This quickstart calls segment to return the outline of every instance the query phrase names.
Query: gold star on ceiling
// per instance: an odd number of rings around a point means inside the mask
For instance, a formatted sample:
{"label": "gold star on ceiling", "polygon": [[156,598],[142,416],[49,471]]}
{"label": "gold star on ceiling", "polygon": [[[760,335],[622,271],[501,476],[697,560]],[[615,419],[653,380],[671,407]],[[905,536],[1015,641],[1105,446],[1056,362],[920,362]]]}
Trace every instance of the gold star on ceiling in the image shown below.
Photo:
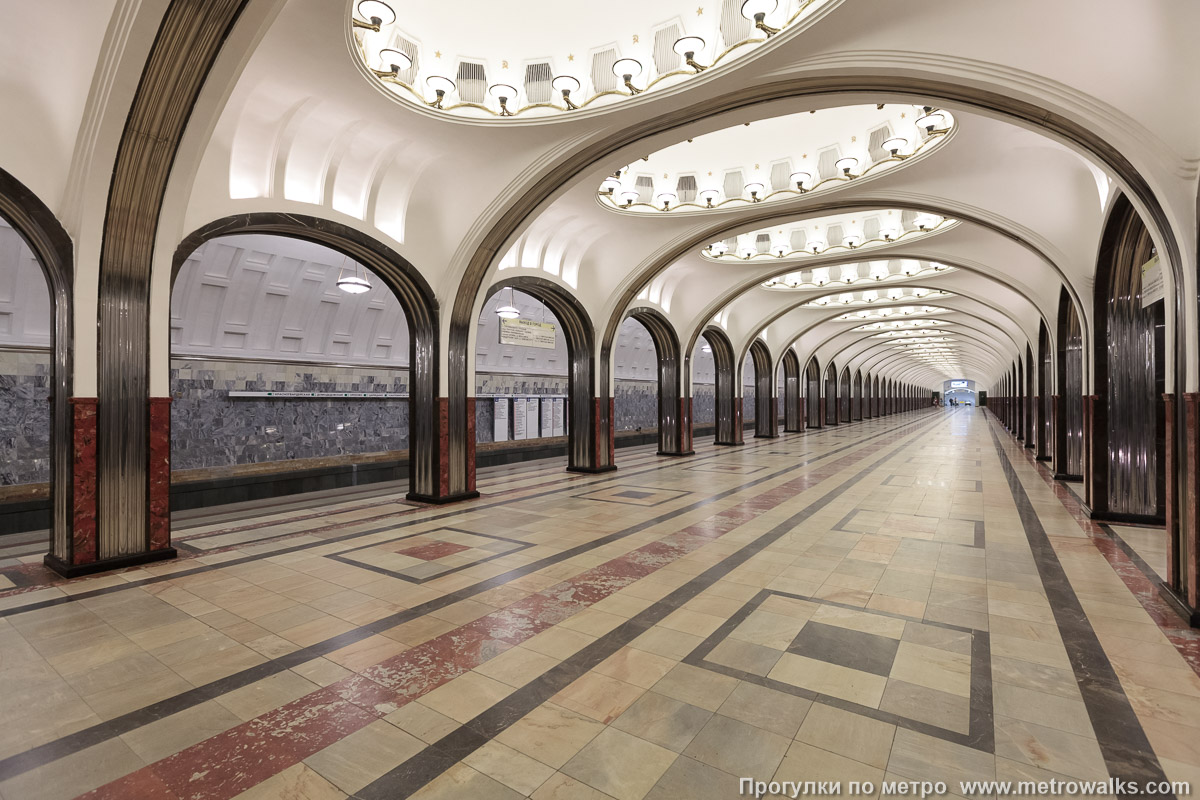
{"label": "gold star on ceiling", "polygon": [[703,15],[704,9],[703,7],[699,7],[697,10],[697,16],[699,16]]}
{"label": "gold star on ceiling", "polygon": [[573,62],[575,58],[574,54],[569,54],[568,56],[568,60],[569,62]]}
{"label": "gold star on ceiling", "polygon": [[443,56],[440,50],[436,51],[435,52],[435,58],[439,59]]}

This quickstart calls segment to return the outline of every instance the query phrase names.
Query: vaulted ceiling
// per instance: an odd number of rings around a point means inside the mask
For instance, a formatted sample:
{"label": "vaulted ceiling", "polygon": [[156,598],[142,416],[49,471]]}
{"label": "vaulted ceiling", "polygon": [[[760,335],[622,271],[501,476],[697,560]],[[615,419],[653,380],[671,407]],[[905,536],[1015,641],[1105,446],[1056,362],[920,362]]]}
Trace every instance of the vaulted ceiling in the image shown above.
{"label": "vaulted ceiling", "polygon": [[[377,32],[351,23],[365,16],[351,0],[250,0],[202,93],[176,164],[158,229],[161,272],[182,237],[213,220],[253,211],[293,212],[336,220],[379,240],[411,262],[433,288],[445,320],[465,305],[474,320],[489,319],[487,289],[508,274],[536,275],[577,296],[603,338],[616,343],[629,307],[654,307],[668,318],[687,349],[707,323],[724,327],[740,354],[761,337],[778,360],[785,350],[938,386],[945,377],[970,377],[986,389],[1055,320],[1063,290],[1089,321],[1100,231],[1117,192],[1129,194],[1163,250],[1179,253],[1171,293],[1196,298],[1196,180],[1200,146],[1200,56],[1189,42],[1200,8],[1163,0],[1130,6],[1110,0],[990,4],[935,0],[900,7],[885,0],[785,0],[765,19],[772,36],[741,16],[735,0],[589,5],[578,12],[555,3],[521,4],[520,14],[489,2],[458,7],[391,1],[395,16]],[[0,55],[13,125],[0,128],[0,160],[54,209],[78,242],[96,239],[79,208],[98,199],[96,185],[124,117],[122,106],[164,3],[92,2],[55,22],[53,48],[31,34]],[[330,259],[279,252],[283,272],[259,271],[262,307],[235,301],[215,328],[204,300],[230,278],[202,272],[158,293],[158,320],[177,346],[227,348],[239,338],[262,341],[279,308],[304,304],[289,324],[303,328],[299,351],[329,357],[396,358],[406,333],[379,290],[328,310]],[[902,317],[915,305],[935,305],[945,341],[904,348],[860,323]],[[37,8],[13,2],[0,9],[0,28],[43,30]],[[705,39],[694,60],[712,68],[697,72],[673,46],[684,35]],[[579,81],[572,110],[546,81],[563,75]],[[629,93],[611,62],[635,58],[642,66]],[[390,45],[414,62],[392,76],[378,54]],[[500,116],[496,84],[514,87],[513,117]],[[455,83],[440,109],[428,78],[441,75]],[[491,332],[476,324],[471,349],[489,353]],[[1195,301],[1178,304],[1195,344]],[[214,241],[196,259],[212,259],[226,245]],[[255,273],[251,247],[239,269]],[[86,279],[77,299],[95,303]],[[949,293],[928,302],[913,291]],[[917,217],[936,222],[921,236]],[[1198,388],[1194,366],[1185,387]]]}

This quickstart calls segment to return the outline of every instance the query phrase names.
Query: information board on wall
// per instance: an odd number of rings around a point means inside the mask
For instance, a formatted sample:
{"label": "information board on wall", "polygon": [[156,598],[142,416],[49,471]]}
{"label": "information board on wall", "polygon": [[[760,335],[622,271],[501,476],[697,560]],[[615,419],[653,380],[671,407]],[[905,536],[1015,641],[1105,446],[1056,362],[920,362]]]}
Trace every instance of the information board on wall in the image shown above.
{"label": "information board on wall", "polygon": [[565,399],[561,398],[556,398],[552,400],[552,436],[561,436],[565,435]]}
{"label": "information board on wall", "polygon": [[528,438],[527,425],[527,416],[526,407],[527,403],[525,398],[513,398],[512,403],[513,429],[513,440],[523,440]]}
{"label": "information board on wall", "polygon": [[1142,287],[1141,302],[1143,308],[1165,298],[1165,282],[1160,261],[1157,254],[1141,267],[1142,279]]}
{"label": "information board on wall", "polygon": [[554,435],[553,430],[553,414],[554,400],[543,398],[540,403],[540,435],[543,437],[550,437]]}
{"label": "information board on wall", "polygon": [[538,398],[527,398],[526,405],[526,429],[528,438],[538,438],[540,435],[540,411]]}
{"label": "information board on wall", "polygon": [[509,439],[510,418],[509,412],[510,404],[510,399],[506,397],[502,398],[498,397],[493,399],[494,407],[493,417],[494,419],[494,425],[493,440],[497,442],[506,441]]}
{"label": "information board on wall", "polygon": [[548,349],[554,349],[556,344],[556,325],[549,323],[518,318],[516,319],[500,319],[499,330],[500,344]]}

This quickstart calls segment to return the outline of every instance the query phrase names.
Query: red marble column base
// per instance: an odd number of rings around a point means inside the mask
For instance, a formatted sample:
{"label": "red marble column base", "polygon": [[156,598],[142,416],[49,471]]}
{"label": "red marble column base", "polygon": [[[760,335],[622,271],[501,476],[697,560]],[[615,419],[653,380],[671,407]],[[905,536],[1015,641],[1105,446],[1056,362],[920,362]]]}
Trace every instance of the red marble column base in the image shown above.
{"label": "red marble column base", "polygon": [[171,482],[170,443],[171,424],[170,413],[171,397],[152,398],[150,402],[148,491],[149,501],[149,548],[152,552],[170,547],[170,486]]}
{"label": "red marble column base", "polygon": [[[1186,490],[1182,505],[1180,525],[1181,549],[1188,554],[1186,559],[1175,565],[1176,577],[1181,579],[1186,588],[1181,598],[1194,613],[1200,605],[1200,553],[1197,549],[1200,544],[1200,515],[1197,510],[1200,505],[1200,393],[1185,393],[1183,397],[1185,416],[1185,427],[1186,449],[1183,466]],[[1176,580],[1171,587],[1178,589],[1180,581]],[[1172,552],[1176,548],[1169,548],[1168,553]]]}
{"label": "red marble column base", "polygon": [[[48,555],[43,559],[46,566],[60,575],[70,578],[172,558],[176,556],[176,550],[169,546],[169,496],[166,500],[167,543],[162,544],[159,532],[159,545],[145,552],[119,558],[98,560],[99,545],[96,521],[97,509],[97,461],[96,454],[97,398],[70,398],[73,411],[72,428],[73,448],[72,512],[70,553]],[[165,440],[160,432],[151,436],[152,456],[156,441],[161,454],[165,442],[167,457],[166,491],[169,495],[169,415],[168,411]],[[154,507],[152,503],[151,512],[152,534],[154,529]],[[151,489],[155,491],[153,471]],[[159,493],[163,492],[160,479]],[[160,403],[160,407],[170,408]]]}
{"label": "red marble column base", "polygon": [[[1179,523],[1180,511],[1176,506],[1177,483],[1174,478],[1179,463],[1175,445],[1175,399],[1172,393],[1162,394],[1164,405],[1165,437],[1165,530],[1168,536],[1166,585],[1171,586],[1179,586],[1178,555],[1177,544],[1181,530]],[[1194,519],[1194,506],[1192,512]]]}
{"label": "red marble column base", "polygon": [[437,451],[436,462],[437,477],[435,482],[436,494],[430,495],[414,492],[406,493],[406,499],[417,502],[433,504],[446,504],[479,497],[479,493],[475,490],[475,427],[474,398],[467,398],[465,483],[466,487],[465,491],[450,493],[449,446],[449,398],[441,397],[436,400],[435,419],[436,430],[434,437]]}
{"label": "red marble column base", "polygon": [[70,398],[73,414],[72,426],[73,430],[72,544],[70,553],[59,555],[71,567],[95,562],[98,558],[97,513],[97,487],[98,483],[97,464],[97,398]]}

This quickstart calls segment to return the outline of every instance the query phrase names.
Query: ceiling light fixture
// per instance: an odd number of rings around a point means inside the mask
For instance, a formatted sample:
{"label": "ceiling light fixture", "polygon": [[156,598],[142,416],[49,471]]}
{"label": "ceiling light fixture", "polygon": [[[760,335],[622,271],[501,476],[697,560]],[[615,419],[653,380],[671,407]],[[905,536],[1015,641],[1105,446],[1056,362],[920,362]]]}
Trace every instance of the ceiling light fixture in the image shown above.
{"label": "ceiling light fixture", "polygon": [[567,108],[572,110],[580,108],[570,98],[570,93],[579,89],[581,85],[579,80],[569,75],[562,75],[555,77],[552,81],[552,88],[561,92],[562,99]]}
{"label": "ceiling light fixture", "polygon": [[894,137],[884,141],[882,147],[890,152],[891,157],[899,157],[899,151],[905,147],[907,143],[907,139],[900,137]]}
{"label": "ceiling light fixture", "polygon": [[635,190],[626,190],[621,193],[620,198],[624,203],[626,208],[628,208],[639,199],[640,193]]}
{"label": "ceiling light fixture", "polygon": [[924,115],[916,120],[916,124],[920,127],[924,129],[927,135],[932,134],[936,129],[940,129],[945,123],[945,118],[943,114],[938,112],[928,112]]}
{"label": "ceiling light fixture", "polygon": [[718,257],[728,252],[728,246],[724,241],[721,241],[710,244],[709,249],[710,253]]}
{"label": "ceiling light fixture", "polygon": [[807,190],[804,186],[804,183],[811,180],[811,174],[803,171],[793,172],[789,177],[789,180],[795,183],[797,190],[801,193],[807,192]]}
{"label": "ceiling light fixture", "polygon": [[694,59],[695,54],[706,46],[703,38],[696,36],[685,36],[675,41],[673,48],[676,53],[684,57],[686,65],[691,67],[698,73],[708,68],[696,62]]}
{"label": "ceiling light fixture", "polygon": [[373,70],[378,77],[398,77],[398,72],[408,70],[413,64],[412,58],[408,54],[401,51],[389,48],[380,51],[380,69]]}
{"label": "ceiling light fixture", "polygon": [[494,84],[489,89],[489,94],[498,100],[500,107],[500,116],[513,116],[513,113],[508,109],[507,105],[508,99],[516,97],[517,91],[515,87],[507,84]]}
{"label": "ceiling light fixture", "polygon": [[661,192],[656,196],[656,200],[662,203],[664,211],[669,210],[670,204],[677,199],[677,195],[672,192]]}
{"label": "ceiling light fixture", "polygon": [[616,176],[609,176],[602,181],[601,186],[601,191],[611,195],[618,189],[620,189],[622,185],[621,181]]}
{"label": "ceiling light fixture", "polygon": [[456,90],[456,84],[451,79],[438,75],[434,75],[427,78],[426,83],[429,87],[435,91],[435,99],[427,104],[434,108],[442,109],[445,97],[448,92],[452,92]]}
{"label": "ceiling light fixture", "polygon": [[745,185],[744,190],[750,195],[752,202],[760,202],[760,198],[758,197],[758,193],[764,191],[765,185],[759,182],[753,182]]}
{"label": "ceiling light fixture", "polygon": [[844,177],[851,178],[856,177],[852,174],[852,170],[859,163],[857,158],[853,157],[845,157],[838,159],[835,163],[835,168],[840,169]]}
{"label": "ceiling light fixture", "polygon": [[342,266],[339,270],[339,275],[335,285],[342,291],[351,294],[361,294],[370,291],[371,285],[365,276],[360,274],[360,268],[357,262],[354,263],[354,272],[349,275],[345,275],[345,267],[349,259],[344,257]]}
{"label": "ceiling light fixture", "polygon": [[778,0],[745,0],[741,8],[741,13],[743,17],[754,22],[756,28],[765,33],[768,38],[778,33],[781,29],[768,26],[765,22],[766,15],[774,12],[778,6]]}
{"label": "ceiling light fixture", "polygon": [[708,189],[700,192],[699,197],[706,202],[706,207],[712,208],[715,200],[720,196],[720,192],[715,189]]}
{"label": "ceiling light fixture", "polygon": [[515,300],[512,287],[509,287],[510,293],[510,299],[508,305],[498,307],[495,313],[503,320],[508,320],[520,318],[520,311],[514,305]]}
{"label": "ceiling light fixture", "polygon": [[617,60],[612,67],[613,73],[622,79],[626,88],[633,94],[641,93],[641,90],[633,86],[632,79],[640,75],[643,69],[641,62],[635,59],[629,58],[623,58]]}
{"label": "ceiling light fixture", "polygon": [[808,241],[808,246],[811,248],[813,253],[816,254],[825,247],[825,242],[818,239]]}
{"label": "ceiling light fixture", "polygon": [[364,19],[370,22],[364,22],[357,18],[352,17],[353,27],[367,29],[378,33],[382,26],[392,24],[396,19],[396,13],[388,4],[378,0],[362,0],[357,4],[357,9]]}

